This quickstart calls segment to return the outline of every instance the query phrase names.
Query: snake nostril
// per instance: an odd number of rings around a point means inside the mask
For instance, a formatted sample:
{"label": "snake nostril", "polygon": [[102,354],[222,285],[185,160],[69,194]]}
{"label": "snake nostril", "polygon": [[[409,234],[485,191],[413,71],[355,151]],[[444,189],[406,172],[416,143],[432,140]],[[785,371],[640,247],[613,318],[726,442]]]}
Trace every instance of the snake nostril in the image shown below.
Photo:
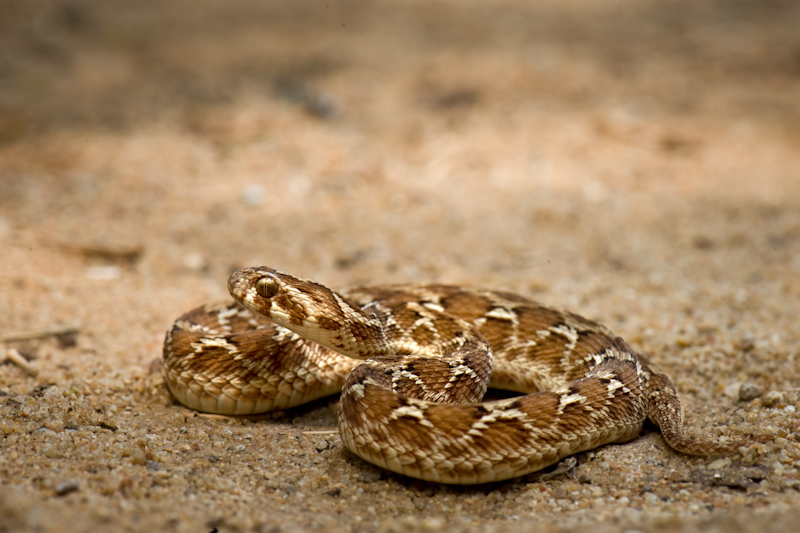
{"label": "snake nostril", "polygon": [[259,279],[256,283],[255,287],[258,294],[264,298],[269,299],[273,297],[278,292],[280,287],[278,281],[273,278],[269,277],[265,277]]}

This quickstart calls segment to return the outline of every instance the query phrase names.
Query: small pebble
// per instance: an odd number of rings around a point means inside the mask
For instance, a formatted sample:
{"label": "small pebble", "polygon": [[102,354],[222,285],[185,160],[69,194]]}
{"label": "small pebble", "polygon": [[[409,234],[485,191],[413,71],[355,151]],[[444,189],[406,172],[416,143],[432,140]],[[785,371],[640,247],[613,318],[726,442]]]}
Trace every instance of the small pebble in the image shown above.
{"label": "small pebble", "polygon": [[146,465],[146,455],[144,451],[139,448],[135,448],[129,452],[132,459],[133,464],[140,465]]}
{"label": "small pebble", "polygon": [[780,403],[782,403],[784,400],[783,394],[777,391],[771,391],[764,395],[761,400],[764,407],[773,407]]}
{"label": "small pebble", "polygon": [[749,401],[754,399],[762,395],[763,391],[761,387],[757,384],[752,382],[745,382],[739,387],[738,396],[741,401]]}
{"label": "small pebble", "polygon": [[187,269],[195,271],[201,271],[207,268],[208,264],[204,256],[196,252],[192,252],[185,255],[183,259],[183,264]]}
{"label": "small pebble", "polygon": [[382,476],[381,472],[376,469],[368,469],[363,472],[358,476],[357,481],[365,483],[374,483],[380,480],[381,476]]}
{"label": "small pebble", "polygon": [[92,266],[87,268],[85,272],[85,278],[93,280],[99,280],[106,281],[119,279],[121,275],[121,269],[115,265],[108,265],[106,266]]}
{"label": "small pebble", "polygon": [[241,196],[242,201],[246,204],[256,206],[264,203],[264,198],[265,190],[263,186],[255,184],[251,184],[246,186],[242,189]]}
{"label": "small pebble", "polygon": [[720,458],[710,463],[706,468],[710,470],[715,470],[720,469],[726,466],[727,462],[725,458]]}
{"label": "small pebble", "polygon": [[56,485],[54,489],[57,496],[64,496],[72,492],[78,491],[80,487],[78,481],[72,480],[62,482]]}
{"label": "small pebble", "polygon": [[648,504],[653,505],[660,503],[660,498],[655,494],[651,492],[649,492],[644,495],[644,497]]}

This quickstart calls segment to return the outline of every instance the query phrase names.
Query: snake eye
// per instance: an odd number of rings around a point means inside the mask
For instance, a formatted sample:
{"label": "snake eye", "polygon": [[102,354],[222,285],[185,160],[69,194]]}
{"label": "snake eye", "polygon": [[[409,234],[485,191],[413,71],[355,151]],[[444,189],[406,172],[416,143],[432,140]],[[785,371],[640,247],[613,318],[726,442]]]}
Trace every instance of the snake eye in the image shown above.
{"label": "snake eye", "polygon": [[258,294],[264,298],[269,299],[275,295],[279,290],[280,286],[277,280],[271,277],[265,277],[257,280],[255,287]]}

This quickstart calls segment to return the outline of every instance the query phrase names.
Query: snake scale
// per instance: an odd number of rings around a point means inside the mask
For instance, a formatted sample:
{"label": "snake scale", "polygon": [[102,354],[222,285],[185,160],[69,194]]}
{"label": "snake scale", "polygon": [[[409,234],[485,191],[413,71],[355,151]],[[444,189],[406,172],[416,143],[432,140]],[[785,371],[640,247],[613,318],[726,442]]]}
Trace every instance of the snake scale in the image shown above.
{"label": "snake scale", "polygon": [[[198,411],[230,415],[243,415],[285,409],[341,391],[338,430],[346,447],[364,460],[406,476],[448,484],[473,484],[509,479],[542,469],[570,455],[606,444],[626,442],[638,435],[646,418],[657,425],[670,448],[688,455],[729,454],[760,439],[725,441],[692,440],[684,431],[682,406],[669,378],[602,325],[565,311],[546,307],[515,294],[445,285],[399,285],[358,288],[342,292],[265,267],[254,267],[234,272],[227,283],[235,303],[197,307],[174,322],[167,333],[164,346],[164,375],[170,391],[179,402]],[[524,395],[482,403],[487,387],[516,391]]]}

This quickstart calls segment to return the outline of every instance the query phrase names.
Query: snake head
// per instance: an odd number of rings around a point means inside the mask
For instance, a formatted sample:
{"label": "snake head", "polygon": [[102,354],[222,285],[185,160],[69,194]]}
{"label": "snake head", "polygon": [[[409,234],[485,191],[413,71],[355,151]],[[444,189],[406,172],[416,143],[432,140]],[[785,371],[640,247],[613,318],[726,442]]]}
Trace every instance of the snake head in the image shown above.
{"label": "snake head", "polygon": [[382,325],[376,317],[363,311],[359,306],[350,302],[343,296],[325,286],[310,280],[299,278],[264,266],[247,268],[233,273],[228,280],[229,291],[236,301],[253,312],[266,316],[273,322],[317,343],[352,357],[363,357],[367,351],[368,339],[383,339]]}
{"label": "snake head", "polygon": [[264,315],[278,325],[288,328],[305,337],[320,342],[319,336],[326,337],[332,332],[342,329],[348,321],[345,314],[362,315],[361,311],[342,296],[325,286],[313,281],[296,277],[265,266],[247,268],[233,273],[228,280],[228,287],[231,294],[240,304],[254,312]]}
{"label": "snake head", "polygon": [[254,312],[264,315],[280,325],[291,327],[286,322],[296,325],[302,324],[309,316],[303,303],[309,290],[305,285],[312,283],[264,266],[248,268],[234,272],[228,280],[228,288],[234,299],[242,305]]}

